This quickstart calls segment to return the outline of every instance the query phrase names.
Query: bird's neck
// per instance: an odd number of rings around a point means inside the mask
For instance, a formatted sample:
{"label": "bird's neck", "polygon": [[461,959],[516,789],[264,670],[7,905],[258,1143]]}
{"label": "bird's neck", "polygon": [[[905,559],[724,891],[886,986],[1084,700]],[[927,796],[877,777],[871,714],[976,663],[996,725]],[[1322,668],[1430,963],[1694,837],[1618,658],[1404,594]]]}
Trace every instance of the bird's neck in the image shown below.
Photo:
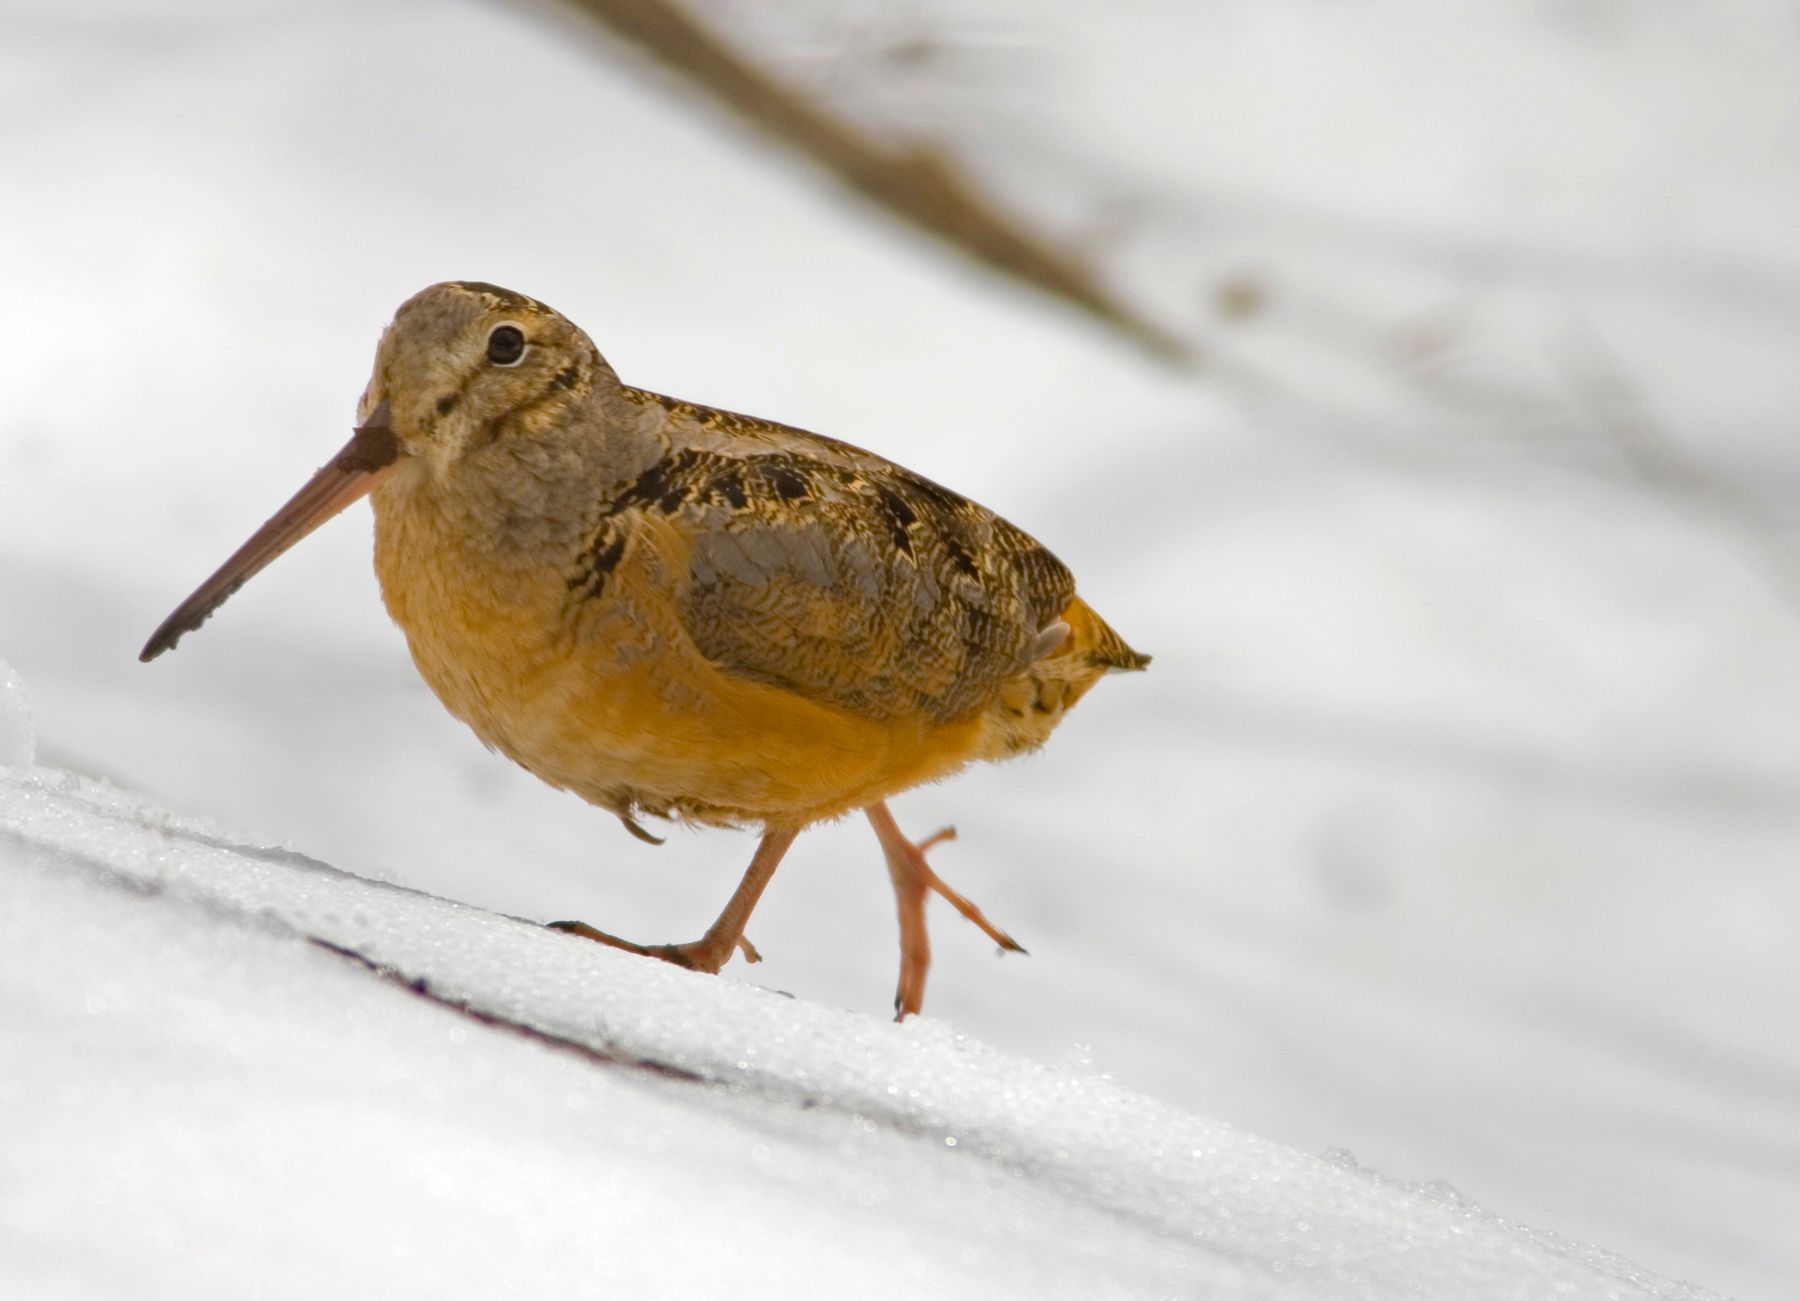
{"label": "bird's neck", "polygon": [[616,492],[664,454],[655,423],[645,418],[641,406],[616,396],[608,400],[595,395],[578,406],[556,413],[556,419],[510,427],[480,446],[467,450],[447,469],[425,464],[378,489],[374,503],[379,527],[423,538],[498,567],[553,565],[578,552]]}

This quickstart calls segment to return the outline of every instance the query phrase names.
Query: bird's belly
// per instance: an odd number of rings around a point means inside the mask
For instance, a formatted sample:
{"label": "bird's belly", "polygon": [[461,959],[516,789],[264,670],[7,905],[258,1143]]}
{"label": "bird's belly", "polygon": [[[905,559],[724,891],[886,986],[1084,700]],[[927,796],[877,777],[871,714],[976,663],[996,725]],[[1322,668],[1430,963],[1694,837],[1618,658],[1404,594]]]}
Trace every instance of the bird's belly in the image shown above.
{"label": "bird's belly", "polygon": [[603,674],[572,670],[574,681],[549,688],[549,705],[533,712],[540,722],[513,756],[538,775],[609,808],[624,804],[653,814],[682,816],[705,822],[805,823],[840,814],[960,767],[977,731],[973,722],[958,728],[928,729],[917,722],[879,722],[805,700],[779,688],[729,676],[697,658],[675,671],[667,660]]}
{"label": "bird's belly", "polygon": [[642,812],[714,823],[801,824],[838,815],[960,768],[981,747],[980,718],[946,724],[914,719],[876,720],[807,699],[780,687],[728,674],[701,655],[662,601],[634,602],[628,589],[607,601],[572,608],[561,576],[519,581],[498,592],[491,577],[481,582],[382,573],[383,595],[406,635],[416,666],[441,702],[484,741],[547,782],[620,814]]}

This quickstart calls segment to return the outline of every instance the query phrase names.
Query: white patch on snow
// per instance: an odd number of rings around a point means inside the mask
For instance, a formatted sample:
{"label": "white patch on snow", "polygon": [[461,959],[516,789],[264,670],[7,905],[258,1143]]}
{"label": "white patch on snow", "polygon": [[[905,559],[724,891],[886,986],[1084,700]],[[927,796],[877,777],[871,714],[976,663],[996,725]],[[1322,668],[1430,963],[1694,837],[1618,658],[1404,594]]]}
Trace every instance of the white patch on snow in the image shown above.
{"label": "white patch on snow", "polygon": [[35,737],[30,700],[20,676],[4,659],[0,659],[0,766],[28,766],[35,761]]}

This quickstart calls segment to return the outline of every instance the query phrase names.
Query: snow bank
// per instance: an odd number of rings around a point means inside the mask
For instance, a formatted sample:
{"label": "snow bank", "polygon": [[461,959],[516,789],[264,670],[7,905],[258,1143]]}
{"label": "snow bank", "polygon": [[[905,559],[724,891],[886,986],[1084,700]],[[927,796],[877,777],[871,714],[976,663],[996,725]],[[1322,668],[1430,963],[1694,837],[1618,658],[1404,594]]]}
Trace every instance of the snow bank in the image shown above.
{"label": "snow bank", "polygon": [[0,1189],[0,1292],[15,1295],[241,1296],[603,1294],[777,1296],[1367,1298],[1702,1298],[1608,1254],[1510,1225],[1440,1188],[1414,1188],[1280,1146],[1140,1097],[1082,1070],[1049,1068],[1000,1053],[929,1020],[898,1026],[613,952],[529,924],[348,875],[282,850],[255,847],[72,775],[41,768],[0,773],[0,997],[24,1014],[0,1018],[10,1136]]}
{"label": "snow bank", "polygon": [[30,765],[35,759],[35,738],[30,700],[18,674],[4,659],[0,659],[0,767]]}

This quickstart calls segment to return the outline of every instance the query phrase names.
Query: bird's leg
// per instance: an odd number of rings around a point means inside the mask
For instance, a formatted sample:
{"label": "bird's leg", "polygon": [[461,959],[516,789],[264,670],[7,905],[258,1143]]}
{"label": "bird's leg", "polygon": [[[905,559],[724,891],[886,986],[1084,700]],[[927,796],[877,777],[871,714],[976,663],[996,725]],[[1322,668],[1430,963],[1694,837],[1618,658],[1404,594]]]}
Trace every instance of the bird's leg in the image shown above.
{"label": "bird's leg", "polygon": [[770,828],[763,835],[749,867],[724,909],[701,939],[683,944],[642,945],[610,935],[582,922],[552,922],[551,927],[640,955],[656,957],[693,970],[717,973],[737,950],[742,950],[749,961],[760,961],[760,956],[743,936],[748,919],[784,854],[797,836],[800,828]]}
{"label": "bird's leg", "polygon": [[929,866],[924,853],[931,846],[954,837],[954,828],[944,829],[915,844],[902,833],[883,800],[864,810],[881,843],[894,887],[900,927],[901,969],[895,1002],[897,1020],[920,1011],[930,962],[930,949],[925,916],[927,892],[937,892],[1006,951],[1026,952],[1012,937],[992,924],[974,903],[947,885]]}
{"label": "bird's leg", "polygon": [[901,833],[884,803],[879,802],[865,810],[883,848],[895,892],[900,932],[901,968],[895,999],[896,1021],[920,1012],[930,961],[930,949],[925,912],[928,869],[922,850]]}

